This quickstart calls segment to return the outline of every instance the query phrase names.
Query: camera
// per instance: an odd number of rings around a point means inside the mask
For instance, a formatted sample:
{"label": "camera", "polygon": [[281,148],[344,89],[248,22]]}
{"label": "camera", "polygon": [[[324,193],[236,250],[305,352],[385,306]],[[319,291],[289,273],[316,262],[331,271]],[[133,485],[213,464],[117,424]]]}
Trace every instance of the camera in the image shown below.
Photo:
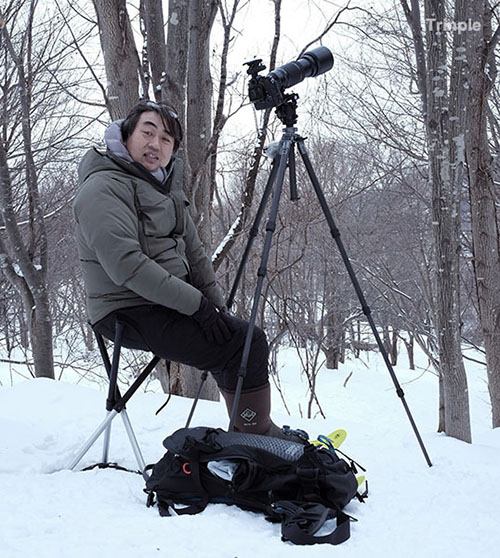
{"label": "camera", "polygon": [[332,68],[334,60],[331,51],[323,45],[307,52],[300,58],[277,68],[265,76],[257,75],[267,67],[262,64],[262,59],[257,59],[244,64],[249,66],[247,72],[251,77],[248,86],[248,91],[250,100],[258,110],[274,107],[278,107],[286,101],[284,90],[303,81],[307,77],[313,77],[323,74]]}

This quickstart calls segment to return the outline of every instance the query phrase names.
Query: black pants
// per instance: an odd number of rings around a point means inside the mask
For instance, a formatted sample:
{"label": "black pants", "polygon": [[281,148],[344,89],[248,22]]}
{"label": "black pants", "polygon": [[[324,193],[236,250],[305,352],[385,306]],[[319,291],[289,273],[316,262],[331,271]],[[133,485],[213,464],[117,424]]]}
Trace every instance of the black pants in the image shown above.
{"label": "black pants", "polygon": [[[158,305],[143,305],[115,311],[94,325],[96,331],[110,340],[114,340],[116,319],[120,318],[125,325],[122,344],[124,347],[150,351],[161,358],[211,372],[220,388],[233,391],[236,386],[248,324],[248,322],[229,315],[234,332],[230,340],[220,345],[208,341],[198,323],[190,317],[168,308]],[[260,387],[268,382],[268,346],[265,334],[261,329],[256,327],[254,331],[243,389]]]}

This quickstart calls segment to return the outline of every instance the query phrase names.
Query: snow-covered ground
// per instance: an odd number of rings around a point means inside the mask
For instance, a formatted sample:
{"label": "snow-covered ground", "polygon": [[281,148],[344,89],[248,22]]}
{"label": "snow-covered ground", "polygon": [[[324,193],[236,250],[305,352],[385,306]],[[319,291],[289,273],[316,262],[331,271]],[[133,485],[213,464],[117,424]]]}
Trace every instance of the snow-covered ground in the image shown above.
{"label": "snow-covered ground", "polygon": [[[389,375],[379,355],[371,353],[362,360],[350,360],[338,371],[321,370],[318,381],[319,400],[328,418],[302,419],[298,408],[306,409],[306,386],[293,351],[280,352],[280,381],[292,416],[288,416],[275,389],[273,420],[308,430],[312,436],[342,427],[349,432],[342,449],[367,468],[370,495],[366,503],[350,502],[346,511],[360,520],[351,524],[351,538],[341,546],[298,547],[280,541],[280,526],[266,522],[263,516],[223,505],[210,505],[201,515],[161,518],[155,509],[146,508],[142,476],[114,470],[70,471],[67,467],[76,451],[104,417],[104,392],[75,382],[67,372],[59,382],[41,379],[25,381],[4,366],[0,371],[0,555],[5,558],[84,558],[113,555],[125,558],[167,556],[203,556],[207,558],[316,557],[360,558],[425,557],[453,558],[496,557],[500,546],[499,509],[500,429],[491,430],[485,371],[478,364],[467,365],[473,428],[472,446],[436,433],[437,415],[437,378],[426,370],[409,371],[403,359],[395,369],[434,466],[428,468]],[[158,416],[154,415],[166,396],[150,391],[135,394],[127,409],[147,463],[156,462],[163,454],[162,439],[185,423],[191,400],[174,397]],[[120,418],[116,418],[111,441],[111,459],[133,469],[136,463]],[[192,425],[227,426],[226,412],[222,403],[201,401]],[[100,443],[83,459],[82,467],[100,460]]]}

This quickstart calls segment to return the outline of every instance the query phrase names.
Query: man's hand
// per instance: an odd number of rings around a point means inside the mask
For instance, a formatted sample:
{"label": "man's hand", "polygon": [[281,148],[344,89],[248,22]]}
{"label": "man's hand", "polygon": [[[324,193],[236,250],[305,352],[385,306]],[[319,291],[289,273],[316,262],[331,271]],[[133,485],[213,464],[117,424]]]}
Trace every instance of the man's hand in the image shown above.
{"label": "man's hand", "polygon": [[217,309],[213,303],[204,296],[202,297],[199,309],[191,317],[195,319],[202,329],[208,341],[213,342],[219,345],[230,340],[233,332],[231,326],[225,318],[224,314]]}

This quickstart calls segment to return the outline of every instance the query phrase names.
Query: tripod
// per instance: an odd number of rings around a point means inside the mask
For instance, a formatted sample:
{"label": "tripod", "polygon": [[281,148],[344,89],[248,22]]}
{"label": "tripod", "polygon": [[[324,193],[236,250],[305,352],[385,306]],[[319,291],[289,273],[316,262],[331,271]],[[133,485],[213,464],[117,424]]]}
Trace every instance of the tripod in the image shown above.
{"label": "tripod", "polygon": [[254,241],[258,233],[259,228],[269,197],[273,194],[260,265],[257,274],[257,283],[254,295],[248,330],[243,351],[233,405],[230,416],[229,431],[233,430],[243,382],[246,374],[251,344],[257,316],[258,307],[267,270],[267,265],[273,234],[275,230],[280,200],[287,166],[289,170],[291,201],[298,200],[296,184],[295,147],[297,147],[306,169],[333,237],[336,243],[349,276],[362,308],[396,389],[396,393],[401,400],[429,468],[432,464],[407,403],[402,389],[376,327],[369,308],[341,239],[340,232],[336,226],[317,177],[313,168],[305,146],[304,139],[297,132],[295,125],[297,121],[297,96],[292,93],[285,96],[285,102],[276,108],[276,114],[285,126],[266,186],[243,255],[226,306],[231,307]]}

